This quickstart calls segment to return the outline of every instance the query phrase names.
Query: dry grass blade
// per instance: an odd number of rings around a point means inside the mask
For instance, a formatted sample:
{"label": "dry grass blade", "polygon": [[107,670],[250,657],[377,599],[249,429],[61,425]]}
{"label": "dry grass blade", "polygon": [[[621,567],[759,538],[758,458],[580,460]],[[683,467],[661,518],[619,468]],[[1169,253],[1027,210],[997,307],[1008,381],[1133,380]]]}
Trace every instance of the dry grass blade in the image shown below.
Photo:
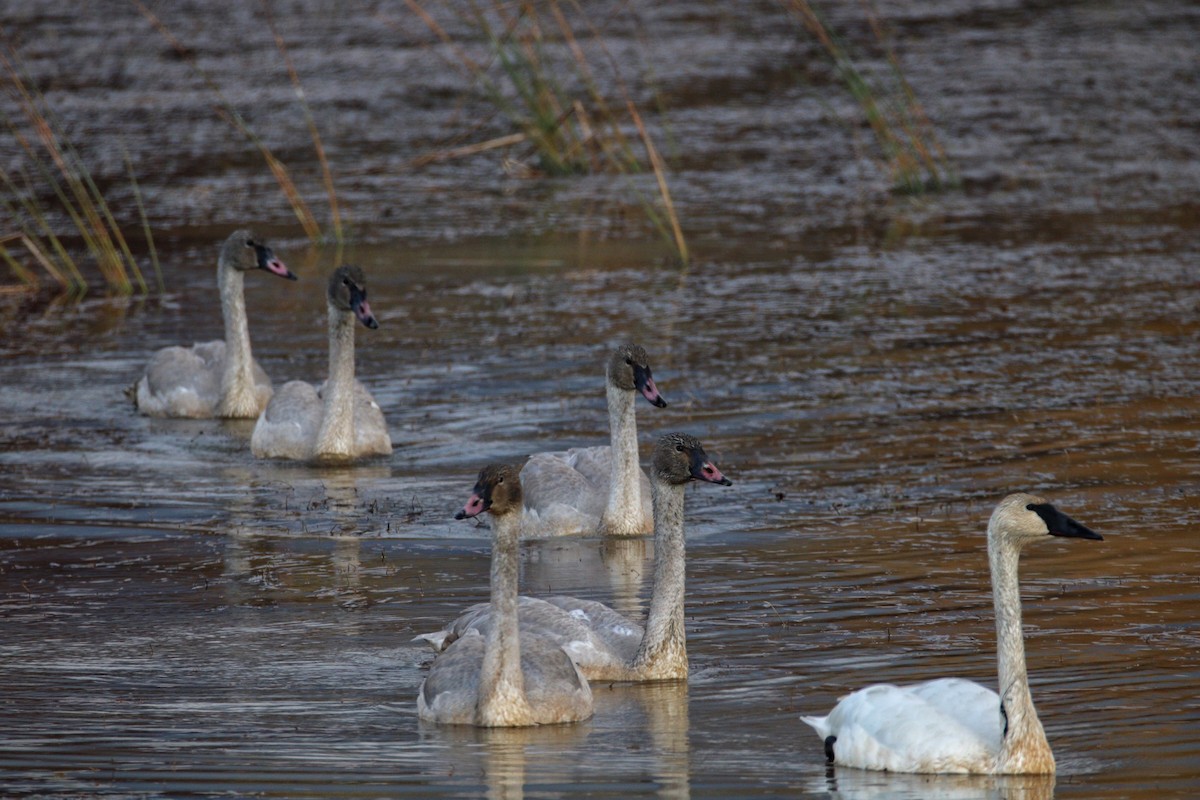
{"label": "dry grass blade", "polygon": [[143,16],[169,43],[215,96],[225,119],[253,144],[258,148],[309,239],[316,242],[322,238],[320,227],[284,165],[272,153],[269,148],[252,130],[238,111],[227,99],[218,84],[199,66],[192,51],[176,38],[164,22],[140,0],[129,0]]}
{"label": "dry grass blade", "polygon": [[640,134],[657,181],[661,197],[670,222],[677,252],[681,261],[685,266],[688,262],[689,256],[687,246],[671,197],[665,174],[665,168],[638,112],[632,101],[628,101],[628,110]]}
{"label": "dry grass blade", "polygon": [[159,294],[165,292],[165,285],[151,229],[144,205],[142,196],[136,178],[131,161],[127,152],[123,152],[126,167],[142,226],[147,248],[156,277]]}
{"label": "dry grass blade", "polygon": [[316,154],[322,170],[323,181],[329,202],[335,241],[342,241],[343,235],[340,208],[330,167],[319,132],[297,72],[287,49],[286,44],[276,27],[273,16],[270,11],[269,0],[262,0],[268,24],[278,49],[281,55],[298,100],[303,111]]}

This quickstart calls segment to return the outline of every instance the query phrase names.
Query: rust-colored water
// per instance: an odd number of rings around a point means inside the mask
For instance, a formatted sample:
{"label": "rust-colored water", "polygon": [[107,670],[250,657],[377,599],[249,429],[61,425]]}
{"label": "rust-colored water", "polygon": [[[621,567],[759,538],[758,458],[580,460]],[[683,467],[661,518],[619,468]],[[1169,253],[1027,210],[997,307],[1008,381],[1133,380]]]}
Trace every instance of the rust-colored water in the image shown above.
{"label": "rust-colored water", "polygon": [[[165,300],[4,309],[0,367],[0,781],[4,796],[708,797],[712,796],[1189,798],[1200,792],[1200,549],[1196,476],[1200,475],[1200,284],[1196,283],[1195,108],[1183,102],[1196,76],[1178,73],[1184,49],[1194,62],[1195,13],[1158,3],[1135,12],[1081,7],[966,9],[947,2],[934,11],[882,8],[912,48],[910,77],[943,123],[967,178],[964,190],[911,201],[861,197],[859,178],[822,169],[846,157],[846,129],[804,117],[805,136],[788,136],[787,122],[816,108],[797,82],[756,95],[753,79],[787,43],[759,16],[648,14],[667,42],[659,75],[677,99],[676,134],[691,147],[675,186],[694,229],[695,263],[686,272],[662,265],[658,247],[581,235],[550,235],[561,191],[568,222],[605,196],[595,182],[507,186],[463,163],[411,179],[423,201],[375,180],[390,155],[357,139],[392,132],[396,120],[359,115],[329,138],[367,161],[344,178],[366,241],[343,256],[365,265],[379,330],[358,329],[358,373],[384,409],[397,450],[392,458],[348,469],[257,462],[248,453],[249,423],[150,420],[135,415],[122,393],[157,347],[220,335],[211,262],[228,223],[262,219],[301,282],[246,281],[255,354],[276,381],[325,375],[323,276],[336,257],[289,239],[286,209],[245,205],[272,190],[251,157],[215,180],[202,157],[143,181],[175,235]],[[601,369],[607,346],[628,339],[645,344],[669,408],[638,407],[642,442],[667,429],[694,432],[735,485],[689,491],[688,635],[693,674],[686,685],[598,686],[594,720],[546,730],[481,732],[418,725],[414,697],[430,655],[410,640],[487,595],[488,529],[451,520],[485,462],[605,439]],[[1028,659],[1035,701],[1060,765],[1056,780],[891,776],[826,767],[820,740],[798,720],[859,685],[956,675],[994,683],[994,639],[982,532],[993,503],[1012,490],[1037,491],[1106,538],[1052,543],[1027,551],[1022,568]],[[524,585],[531,592],[568,591],[644,614],[651,545],[575,538],[524,544]],[[128,131],[114,110],[133,101],[110,82],[168,92],[127,65],[165,55],[133,49],[120,82],[107,72],[52,94],[76,124]],[[367,69],[395,43],[367,22],[317,5],[307,10],[344,46],[346,70]],[[18,8],[26,37],[57,30],[70,63],[101,46],[94,30]],[[179,117],[160,116],[145,158],[167,159],[205,96],[182,94]],[[407,115],[407,137],[441,136],[432,100],[388,95]],[[302,14],[277,11],[302,64],[325,50]],[[197,17],[195,36],[214,36],[211,68],[228,84],[243,62]],[[721,66],[667,60],[686,46],[728,49]],[[413,88],[440,75],[409,42]],[[344,72],[312,70],[315,105]],[[223,152],[217,124],[193,143],[200,155]],[[240,194],[223,182],[243,176],[265,185]],[[133,15],[113,38],[147,36]],[[291,90],[271,82],[267,108]],[[282,140],[303,149],[303,125]],[[396,153],[416,149],[396,133]]]}

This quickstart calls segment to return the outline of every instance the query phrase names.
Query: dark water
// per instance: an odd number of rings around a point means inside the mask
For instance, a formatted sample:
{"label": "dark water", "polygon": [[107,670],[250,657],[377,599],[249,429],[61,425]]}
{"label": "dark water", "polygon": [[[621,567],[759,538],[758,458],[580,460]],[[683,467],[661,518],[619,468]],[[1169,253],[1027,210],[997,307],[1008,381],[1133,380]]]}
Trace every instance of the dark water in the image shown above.
{"label": "dark water", "polygon": [[[217,241],[243,220],[268,230],[302,281],[247,280],[255,354],[276,382],[325,374],[322,276],[339,254],[306,249],[253,152],[247,156],[133,9],[94,2],[73,18],[14,3],[5,26],[74,129],[94,132],[99,155],[118,137],[139,155],[167,253],[167,298],[3,308],[0,362],[0,783],[6,796],[268,795],[462,797],[1192,797],[1200,790],[1200,542],[1192,529],[1200,516],[1200,386],[1195,9],[1167,4],[959,4],[883,5],[907,70],[964,174],[963,190],[915,199],[892,197],[834,118],[851,110],[800,72],[814,58],[770,6],[744,16],[692,4],[639,12],[657,47],[645,49],[612,17],[611,46],[649,58],[683,152],[673,183],[698,257],[681,271],[614,206],[605,180],[516,182],[487,160],[408,170],[403,164],[445,136],[462,86],[399,5],[338,14],[331,3],[278,8],[361,237],[343,256],[365,265],[380,329],[358,331],[358,373],[383,407],[397,450],[392,458],[346,469],[257,462],[249,454],[250,423],[151,420],[134,415],[123,393],[156,347],[220,335],[212,273]],[[643,442],[674,428],[695,433],[735,485],[688,492],[690,680],[683,686],[598,686],[594,720],[531,732],[457,730],[417,724],[414,696],[430,656],[411,641],[486,595],[488,529],[452,521],[482,463],[606,438],[601,371],[607,346],[628,339],[645,344],[669,408],[638,407]],[[1057,779],[894,776],[827,769],[818,738],[798,721],[860,685],[955,675],[994,682],[994,638],[982,532],[994,501],[1011,490],[1036,490],[1106,537],[1031,549],[1022,565],[1028,656],[1035,700],[1060,766]],[[284,115],[291,93],[257,12],[238,11],[222,26],[197,9],[170,19],[200,45],[206,68],[259,115],[280,114],[272,145],[297,161],[306,144],[303,122]],[[643,614],[650,544],[570,539],[525,543],[523,582],[530,592],[569,591]],[[244,55],[229,26],[260,44],[259,58]]]}

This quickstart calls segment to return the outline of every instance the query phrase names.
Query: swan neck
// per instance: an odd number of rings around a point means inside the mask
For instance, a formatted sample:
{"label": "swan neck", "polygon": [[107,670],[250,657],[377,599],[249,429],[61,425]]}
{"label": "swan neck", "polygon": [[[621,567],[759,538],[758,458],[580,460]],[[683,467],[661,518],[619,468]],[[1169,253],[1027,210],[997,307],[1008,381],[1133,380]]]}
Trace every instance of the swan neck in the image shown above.
{"label": "swan neck", "polygon": [[1002,709],[1001,727],[1004,732],[996,772],[1054,772],[1054,760],[1033,703],[1028,681],[1022,626],[1022,614],[1018,573],[1020,546],[999,536],[993,525],[989,526],[988,547],[997,633],[998,685]]}
{"label": "swan neck", "polygon": [[652,499],[654,515],[654,583],[643,639],[632,665],[634,671],[648,679],[687,678],[686,636],[684,618],[686,563],[684,523],[684,485],[674,485],[656,478],[652,484]]}
{"label": "swan neck", "polygon": [[518,606],[519,558],[519,514],[510,513],[492,517],[493,543],[490,578],[492,625],[487,634],[480,683],[479,712],[481,724],[491,726],[515,724],[514,717],[528,712],[520,655]]}
{"label": "swan neck", "polygon": [[603,532],[613,535],[634,535],[642,532],[641,474],[640,470],[635,406],[636,394],[607,383],[607,396],[611,442],[611,468],[608,497],[602,524]]}
{"label": "swan neck", "polygon": [[218,265],[218,283],[225,335],[225,362],[221,380],[221,396],[219,412],[222,416],[255,416],[258,411],[253,370],[253,364],[244,296],[244,277],[241,271],[230,266],[222,258]]}
{"label": "swan neck", "polygon": [[353,315],[330,306],[328,310],[329,374],[323,391],[324,408],[315,456],[351,456],[354,433],[355,336]]}

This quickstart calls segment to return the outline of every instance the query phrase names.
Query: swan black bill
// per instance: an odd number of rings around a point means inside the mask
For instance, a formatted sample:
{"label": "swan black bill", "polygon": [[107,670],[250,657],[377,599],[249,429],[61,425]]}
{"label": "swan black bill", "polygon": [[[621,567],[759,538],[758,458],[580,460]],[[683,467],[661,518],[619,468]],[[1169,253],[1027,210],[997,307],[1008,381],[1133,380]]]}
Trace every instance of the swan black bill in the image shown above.
{"label": "swan black bill", "polygon": [[1046,525],[1051,535],[1069,538],[1078,538],[1092,540],[1103,540],[1103,537],[1060,511],[1050,503],[1028,504],[1027,509],[1033,511],[1039,515]]}

